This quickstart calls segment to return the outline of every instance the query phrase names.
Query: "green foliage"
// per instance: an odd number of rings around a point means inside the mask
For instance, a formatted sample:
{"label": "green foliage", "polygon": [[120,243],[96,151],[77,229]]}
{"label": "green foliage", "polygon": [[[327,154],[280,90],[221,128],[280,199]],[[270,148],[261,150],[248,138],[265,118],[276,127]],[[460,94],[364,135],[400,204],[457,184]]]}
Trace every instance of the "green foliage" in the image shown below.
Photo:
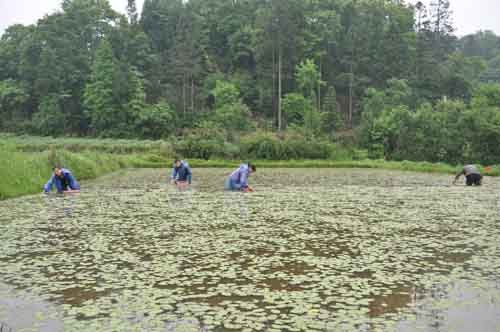
{"label": "green foliage", "polygon": [[28,153],[0,149],[0,173],[2,177],[0,184],[0,200],[27,194],[40,193],[44,185],[50,178],[54,161],[70,169],[78,180],[92,179],[107,173],[115,171],[121,168],[130,167],[163,167],[167,164],[167,160],[163,158],[158,158],[153,162],[148,160],[147,156],[109,154],[85,151],[87,152],[74,153],[65,151]]}
{"label": "green foliage", "polygon": [[484,61],[478,58],[468,58],[463,55],[458,53],[453,53],[445,63],[442,69],[442,73],[445,78],[443,81],[443,93],[450,98],[457,99],[459,98],[466,101],[470,100],[472,94],[473,86],[478,83],[482,73],[486,70],[486,65]]}
{"label": "green foliage", "polygon": [[0,128],[7,129],[7,124],[11,122],[16,118],[19,118],[19,114],[24,113],[24,109],[28,100],[28,95],[24,89],[15,81],[11,79],[6,79],[8,80],[0,81]]}
{"label": "green foliage", "polygon": [[321,130],[322,125],[322,121],[323,119],[320,112],[315,108],[311,108],[310,111],[305,113],[304,120],[304,126],[309,136],[314,135],[319,135]]}
{"label": "green foliage", "polygon": [[[155,112],[157,106],[146,109],[145,100],[145,95],[142,81],[138,73],[125,64],[120,62],[114,57],[111,45],[107,40],[103,40],[96,53],[96,58],[92,70],[91,81],[86,85],[84,98],[90,120],[91,127],[97,135],[104,137],[128,137],[139,136],[144,137],[145,133],[150,133],[152,138],[158,138],[158,127],[162,130],[169,119],[165,119],[164,112]],[[157,128],[142,128],[141,124],[151,127],[154,115],[159,115]]]}
{"label": "green foliage", "polygon": [[[403,105],[408,105],[411,98],[411,91],[407,83],[402,80],[391,79],[387,83],[387,89],[384,91],[379,91],[373,88],[367,89],[363,103],[363,110],[361,124],[361,144],[369,150],[370,156],[379,158],[383,156],[381,153],[381,148],[384,144],[383,140],[387,138],[391,131],[398,130],[397,124],[392,124],[391,121],[393,115],[398,112],[393,110],[399,108]],[[390,123],[391,128],[388,132],[386,127]]]}
{"label": "green foliage", "polygon": [[215,105],[216,109],[222,108],[227,105],[232,105],[240,102],[240,93],[236,85],[228,82],[217,80],[213,92],[215,99]]}
{"label": "green foliage", "polygon": [[[125,138],[168,138],[181,135],[191,128],[225,130],[223,139],[204,138],[199,141],[184,137],[178,138],[186,147],[181,150],[206,158],[242,153],[238,147],[240,136],[254,129],[273,131],[284,115],[288,133],[297,131],[312,144],[324,136],[334,141],[341,135],[352,133],[351,145],[359,142],[372,158],[445,160],[451,162],[474,158],[490,161],[496,142],[496,125],[495,108],[499,107],[498,87],[494,85],[479,85],[479,82],[500,82],[500,38],[488,30],[458,39],[454,35],[449,1],[441,0],[432,3],[429,9],[402,1],[306,1],[302,0],[238,1],[212,0],[208,1],[146,0],[140,18],[134,0],[127,1],[127,15],[121,15],[112,10],[109,1],[64,0],[60,11],[47,15],[31,26],[13,25],[0,38],[0,129],[18,133]],[[289,155],[281,150],[284,139],[262,141],[262,155]],[[296,153],[293,147],[286,147],[292,155]],[[440,102],[444,99],[463,103]]]}
{"label": "green foliage", "polygon": [[283,151],[280,140],[274,135],[270,134],[257,134],[243,139],[241,143],[242,147],[242,151],[245,155],[249,156],[254,159],[274,159],[278,160],[282,158],[285,153]]}
{"label": "green foliage", "polygon": [[208,160],[209,159],[223,154],[224,148],[226,142],[224,130],[217,127],[203,128],[199,128],[195,130],[188,130],[179,140],[175,142],[174,147],[176,154],[185,158],[195,158]]}
{"label": "green foliage", "polygon": [[312,60],[308,59],[297,66],[295,75],[299,88],[303,91],[304,95],[297,93],[289,93],[282,100],[283,110],[289,124],[303,126],[309,135],[319,134],[321,127],[321,120],[322,118],[318,110],[315,89],[325,83],[320,78],[320,74],[318,71],[316,66]]}
{"label": "green foliage", "polygon": [[337,106],[337,94],[336,90],[334,86],[328,86],[326,96],[325,94],[324,100],[322,106],[322,111],[328,113],[335,113],[340,111]]}
{"label": "green foliage", "polygon": [[60,106],[60,102],[58,96],[54,95],[47,95],[49,96],[43,97],[37,113],[33,117],[33,122],[34,128],[36,133],[46,136],[56,136],[65,134],[65,126],[66,122],[65,115]]}
{"label": "green foliage", "polygon": [[247,106],[241,103],[237,103],[229,105],[225,105],[217,109],[215,113],[214,120],[216,124],[222,128],[244,131],[251,129],[253,126],[250,120],[250,112]]}
{"label": "green foliage", "polygon": [[329,86],[326,93],[322,107],[321,120],[322,127],[322,131],[332,137],[336,131],[340,129],[345,127],[346,121],[345,114],[340,111],[337,106],[337,94],[334,86]]}
{"label": "green foliage", "polygon": [[161,102],[157,104],[144,107],[138,114],[135,124],[136,128],[134,132],[138,133],[141,138],[147,138],[158,139],[171,136],[175,128],[175,113],[168,104],[164,102]]}
{"label": "green foliage", "polygon": [[116,61],[113,55],[111,46],[108,41],[103,40],[99,48],[96,53],[96,59],[93,66],[91,80],[86,86],[84,95],[85,101],[85,105],[88,110],[91,126],[95,131],[103,136],[110,136],[109,130],[113,130],[115,122],[119,122],[121,126],[125,122],[118,107],[115,102],[114,87],[115,87],[114,80],[118,73]]}
{"label": "green foliage", "polygon": [[250,110],[241,100],[239,91],[235,84],[221,81],[217,81],[213,94],[215,97],[215,104],[216,108],[213,120],[215,124],[221,128],[230,129],[241,131],[245,131],[251,129],[253,126],[250,120]]}
{"label": "green foliage", "polygon": [[491,86],[477,88],[470,107],[460,101],[441,101],[435,105],[424,104],[412,112],[401,98],[390,98],[390,94],[377,91],[368,91],[366,104],[373,107],[371,112],[367,110],[363,119],[363,128],[366,132],[363,143],[368,150],[371,157],[382,157],[382,147],[385,159],[427,161],[434,162],[445,161],[453,164],[479,162],[487,164],[492,164],[500,162],[499,154],[500,138],[500,115],[497,96],[499,90]]}
{"label": "green foliage", "polygon": [[321,81],[320,74],[317,68],[315,63],[310,58],[299,64],[296,69],[296,74],[295,74],[298,85],[304,94],[310,98],[313,98],[314,90],[318,85],[322,85],[325,83]]}
{"label": "green foliage", "polygon": [[345,115],[337,110],[333,112],[324,112],[320,113],[321,119],[319,120],[321,124],[321,128],[323,132],[327,134],[331,137],[333,137],[335,132],[340,129],[344,127],[346,122]]}
{"label": "green foliage", "polygon": [[168,142],[160,141],[138,140],[106,139],[70,138],[60,138],[27,136],[17,136],[0,134],[0,147],[2,147],[2,143],[6,143],[6,149],[28,153],[37,153],[47,151],[53,151],[62,150],[70,152],[79,153],[87,151],[92,152],[108,154],[158,154],[163,156],[174,157],[174,153],[172,152],[172,148]]}
{"label": "green foliage", "polygon": [[194,139],[191,137],[184,139],[179,142],[175,144],[175,149],[178,154],[187,158],[194,158],[203,159],[207,160],[216,155],[220,148],[220,143],[216,140],[204,140]]}
{"label": "green foliage", "polygon": [[305,115],[313,110],[313,106],[310,100],[306,99],[302,94],[296,93],[290,93],[285,95],[282,102],[283,111],[285,115],[287,123],[291,125],[298,125],[303,126],[305,123]]}
{"label": "green foliage", "polygon": [[242,138],[241,145],[242,155],[249,159],[263,159],[278,160],[301,159],[326,159],[330,158],[334,149],[334,145],[330,143],[321,141],[307,139],[306,137],[297,135],[281,138],[273,134],[258,133]]}
{"label": "green foliage", "polygon": [[[376,168],[428,172],[455,173],[458,168],[453,166],[423,162],[389,162],[378,160],[365,160],[367,154],[363,151],[353,151],[328,142],[308,140],[299,134],[280,136],[267,133],[258,133],[242,138],[240,145],[225,142],[224,133],[218,129],[194,131],[185,136],[184,140],[176,142],[173,146],[163,141],[149,141],[67,138],[48,138],[24,136],[0,135],[0,199],[40,192],[43,185],[50,176],[53,163],[59,163],[72,170],[78,180],[91,179],[109,172],[128,167],[169,167],[174,156],[188,157],[191,167],[235,167],[243,160],[254,159],[260,168],[285,167],[316,168]],[[479,126],[487,135],[478,136],[473,142],[473,146],[487,144],[488,152],[493,159],[497,156],[499,144],[489,142],[490,138],[499,139],[500,119],[491,112],[494,123],[486,123],[476,116],[473,111],[465,111],[464,119],[469,125],[469,132],[475,131]],[[431,111],[437,114],[445,114],[445,110],[455,110],[458,115],[463,111],[461,104],[441,104],[439,111],[434,111],[429,105],[420,111],[421,120],[426,121],[425,113]],[[500,175],[500,169],[497,165],[488,175]],[[491,164],[494,160],[485,160],[485,164]],[[469,158],[482,158],[472,154]]]}
{"label": "green foliage", "polygon": [[493,58],[500,53],[500,38],[492,31],[487,30],[485,31],[479,31],[476,33],[465,36],[460,40],[458,44],[461,51],[465,56],[470,57],[480,57],[488,60]]}
{"label": "green foliage", "polygon": [[477,88],[474,94],[474,98],[473,98],[471,103],[474,108],[483,107],[500,107],[500,84],[480,84]]}

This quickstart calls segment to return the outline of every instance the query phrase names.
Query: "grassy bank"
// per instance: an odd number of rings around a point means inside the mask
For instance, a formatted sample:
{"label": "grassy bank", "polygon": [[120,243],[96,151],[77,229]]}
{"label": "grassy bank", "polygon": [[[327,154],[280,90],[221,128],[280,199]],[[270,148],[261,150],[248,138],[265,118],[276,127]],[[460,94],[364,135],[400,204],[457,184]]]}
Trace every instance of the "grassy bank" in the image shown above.
{"label": "grassy bank", "polygon": [[41,192],[43,184],[49,179],[54,165],[59,164],[71,170],[79,180],[93,179],[101,175],[125,168],[145,168],[165,166],[170,159],[171,152],[169,143],[158,141],[119,140],[105,140],[74,138],[57,139],[27,136],[16,136],[0,134],[0,199],[4,199]]}
{"label": "grassy bank", "polygon": [[[376,169],[382,169],[408,171],[435,173],[447,173],[451,174],[456,172],[458,168],[447,164],[439,164],[412,162],[405,161],[401,162],[389,162],[381,160],[348,160],[344,161],[332,160],[291,160],[283,161],[261,160],[253,161],[259,168],[353,168]],[[192,167],[197,167],[201,168],[205,167],[223,168],[234,167],[238,166],[239,161],[216,160],[190,160],[189,162]]]}
{"label": "grassy bank", "polygon": [[65,151],[51,151],[31,153],[8,151],[4,150],[0,152],[0,199],[4,199],[41,192],[43,186],[49,178],[52,172],[52,166],[56,164],[60,164],[69,169],[74,173],[78,180],[84,180],[97,178],[98,176],[124,168],[139,168],[158,167],[166,165],[166,161],[159,162],[160,158],[154,156],[144,155],[123,155],[104,153],[91,152],[73,153]]}
{"label": "grassy bank", "polygon": [[[41,192],[43,184],[47,181],[51,174],[53,165],[60,164],[72,170],[78,180],[93,179],[101,175],[119,170],[123,168],[163,168],[170,167],[174,153],[169,143],[160,141],[103,140],[77,139],[60,139],[25,137],[0,136],[0,199],[4,199]],[[381,160],[288,160],[284,161],[264,160],[253,160],[259,168],[361,168],[454,174],[460,167],[443,164],[435,164],[423,162],[389,162]],[[209,167],[228,168],[237,167],[240,161],[230,160],[211,160],[189,159],[190,165],[194,168],[204,168]],[[500,176],[500,166],[496,166],[482,170],[484,174],[494,176]]]}

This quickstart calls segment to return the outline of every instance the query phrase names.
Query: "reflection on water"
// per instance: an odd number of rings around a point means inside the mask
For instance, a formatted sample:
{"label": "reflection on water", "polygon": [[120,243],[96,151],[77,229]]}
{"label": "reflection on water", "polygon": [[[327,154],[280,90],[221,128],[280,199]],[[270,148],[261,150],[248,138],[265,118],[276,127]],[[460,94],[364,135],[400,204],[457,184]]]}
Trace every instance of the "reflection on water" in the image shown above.
{"label": "reflection on water", "polygon": [[36,331],[53,332],[63,331],[63,326],[60,318],[60,314],[57,310],[54,305],[38,297],[14,289],[10,286],[0,283],[0,331],[5,332],[14,332],[32,329]]}
{"label": "reflection on water", "polygon": [[[499,180],[489,178],[481,189],[450,185],[450,176],[363,170],[278,170],[260,170],[251,180],[258,191],[252,194],[223,192],[223,182],[228,170],[196,170],[196,183],[188,190],[180,191],[167,183],[165,174],[157,170],[136,170],[111,175],[98,182],[87,184],[86,191],[77,196],[35,196],[0,202],[0,281],[5,285],[0,293],[0,320],[20,332],[34,326],[50,326],[51,330],[112,331],[130,330],[161,331],[191,330],[196,331],[287,331],[303,330],[334,331],[450,331],[458,325],[485,331],[495,331],[500,325],[500,291],[498,283],[500,273]],[[22,301],[23,310],[13,310],[15,301]]]}
{"label": "reflection on water", "polygon": [[397,329],[402,332],[417,331],[424,331],[428,332],[447,331],[463,332],[476,331],[498,331],[500,327],[500,298],[498,295],[498,284],[490,283],[480,285],[474,285],[469,281],[455,281],[447,285],[438,285],[431,290],[425,297],[415,303],[415,310],[416,314],[410,319],[405,319],[398,323]]}

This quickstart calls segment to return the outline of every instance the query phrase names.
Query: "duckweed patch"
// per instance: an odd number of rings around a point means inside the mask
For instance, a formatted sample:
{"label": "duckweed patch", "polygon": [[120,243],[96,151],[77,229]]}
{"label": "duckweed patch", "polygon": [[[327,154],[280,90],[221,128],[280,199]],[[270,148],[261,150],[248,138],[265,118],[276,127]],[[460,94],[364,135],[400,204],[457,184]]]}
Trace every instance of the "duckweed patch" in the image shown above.
{"label": "duckweed patch", "polygon": [[[479,303],[500,311],[500,239],[499,180],[489,177],[482,188],[451,186],[450,176],[368,170],[294,169],[265,170],[251,177],[251,184],[258,190],[253,194],[228,193],[222,190],[224,178],[230,170],[220,169],[195,170],[195,183],[191,190],[180,192],[167,184],[168,172],[159,170],[138,170],[109,175],[86,186],[79,196],[32,196],[0,202],[0,285],[0,310],[0,320],[17,331],[30,331],[50,321],[58,321],[53,330],[106,331],[148,330],[155,331],[411,331],[425,328],[430,319],[446,321],[449,309],[470,310],[463,303]],[[27,310],[25,314],[34,317],[32,326],[25,326],[13,314],[9,302],[1,299],[22,297],[45,303],[44,309]],[[473,290],[475,295],[468,299],[461,298],[458,284]],[[498,315],[493,325],[500,324]]]}

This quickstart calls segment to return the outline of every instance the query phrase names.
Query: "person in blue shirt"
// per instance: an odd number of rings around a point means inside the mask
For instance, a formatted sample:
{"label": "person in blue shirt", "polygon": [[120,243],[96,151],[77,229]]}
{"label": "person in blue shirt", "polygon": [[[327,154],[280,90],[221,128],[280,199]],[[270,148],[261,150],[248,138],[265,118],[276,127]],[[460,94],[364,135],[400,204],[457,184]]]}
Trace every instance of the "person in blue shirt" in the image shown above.
{"label": "person in blue shirt", "polygon": [[191,169],[186,161],[178,159],[175,159],[173,167],[171,177],[171,183],[175,183],[178,186],[186,187],[188,184],[190,185],[192,181],[192,173]]}
{"label": "person in blue shirt", "polygon": [[58,193],[69,192],[80,192],[80,186],[70,171],[66,169],[56,165],[53,169],[53,174],[48,182],[44,185],[44,192],[49,193],[52,189],[53,186],[55,186]]}
{"label": "person in blue shirt", "polygon": [[225,190],[236,191],[252,192],[253,190],[248,184],[248,178],[251,174],[256,172],[256,166],[250,163],[245,164],[241,164],[238,169],[231,173],[231,175],[226,179],[225,186]]}

